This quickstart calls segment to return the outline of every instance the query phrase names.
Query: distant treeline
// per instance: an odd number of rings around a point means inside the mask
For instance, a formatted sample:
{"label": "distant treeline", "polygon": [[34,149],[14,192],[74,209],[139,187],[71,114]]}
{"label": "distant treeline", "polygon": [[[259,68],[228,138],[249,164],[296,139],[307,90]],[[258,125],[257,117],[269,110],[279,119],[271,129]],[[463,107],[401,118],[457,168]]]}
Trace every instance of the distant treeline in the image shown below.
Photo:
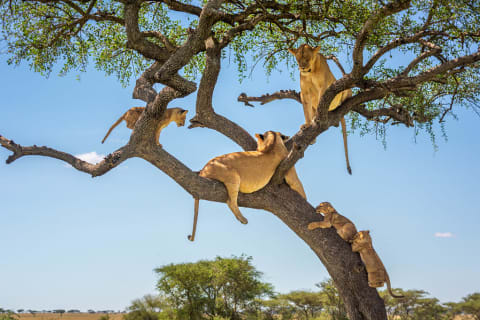
{"label": "distant treeline", "polygon": [[22,309],[18,309],[15,311],[11,309],[6,309],[0,308],[0,314],[8,314],[8,313],[12,314],[19,313],[17,314],[26,313],[34,314],[41,313],[55,313],[59,314],[68,313],[79,313],[100,314],[121,313],[125,313],[125,311],[103,310],[99,310],[97,311],[90,309],[85,312],[81,311],[77,309],[65,310],[65,309],[43,310]]}
{"label": "distant treeline", "polygon": [[[213,260],[203,260],[193,263],[169,264],[154,270],[160,276],[156,286],[159,295],[147,295],[132,302],[122,320],[285,320],[348,320],[345,307],[335,286],[331,279],[315,284],[316,291],[297,290],[282,294],[275,292],[272,285],[262,280],[263,274],[252,265],[252,257],[240,257],[224,258],[218,257]],[[395,291],[402,294],[404,298],[394,299],[385,291],[379,292],[384,300],[389,320],[448,320],[460,316],[464,319],[473,320],[480,320],[480,293],[474,293],[466,296],[459,302],[440,303],[438,299],[429,296],[428,292],[421,290],[409,290],[395,289]],[[13,311],[0,309],[0,320],[17,320]],[[77,313],[81,311],[75,309],[69,310],[58,309],[41,312],[64,313]],[[88,309],[88,313],[116,313],[112,310],[96,311]],[[18,309],[18,313],[34,313],[38,311]],[[104,315],[101,320],[109,320],[108,316]]]}

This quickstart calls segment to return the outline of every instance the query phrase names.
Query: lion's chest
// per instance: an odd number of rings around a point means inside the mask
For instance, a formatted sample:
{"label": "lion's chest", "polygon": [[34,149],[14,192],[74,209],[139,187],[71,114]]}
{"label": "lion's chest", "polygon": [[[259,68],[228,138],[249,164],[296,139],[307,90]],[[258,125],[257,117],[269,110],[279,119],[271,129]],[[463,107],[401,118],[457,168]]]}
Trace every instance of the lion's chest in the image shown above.
{"label": "lion's chest", "polygon": [[276,166],[272,165],[272,163],[265,163],[261,162],[255,163],[257,161],[254,161],[251,166],[249,166],[248,170],[241,170],[240,175],[240,192],[245,193],[251,193],[259,190],[263,188],[270,180],[273,175]]}

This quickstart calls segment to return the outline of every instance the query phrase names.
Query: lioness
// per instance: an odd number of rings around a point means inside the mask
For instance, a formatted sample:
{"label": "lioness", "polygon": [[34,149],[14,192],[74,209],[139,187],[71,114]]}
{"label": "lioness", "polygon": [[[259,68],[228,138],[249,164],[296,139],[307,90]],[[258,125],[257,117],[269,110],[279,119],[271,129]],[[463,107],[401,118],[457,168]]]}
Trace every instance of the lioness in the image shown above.
{"label": "lioness", "polygon": [[316,208],[316,212],[324,215],[324,220],[317,222],[313,222],[308,225],[308,230],[313,230],[317,228],[329,228],[333,226],[337,231],[338,235],[344,240],[351,243],[354,237],[357,232],[355,225],[347,218],[339,214],[333,207],[329,202],[321,202]]}
{"label": "lioness", "polygon": [[386,281],[387,285],[388,291],[392,297],[397,298],[402,298],[405,296],[399,295],[395,295],[392,291],[389,277],[383,264],[373,247],[371,238],[368,231],[359,231],[355,236],[353,240],[352,247],[352,252],[359,252],[361,258],[366,268],[368,275],[368,283],[370,287],[382,287]]}
{"label": "lioness", "polygon": [[[177,125],[177,127],[184,126],[186,117],[188,111],[180,108],[167,108],[164,113],[162,118],[158,124],[156,129],[156,133],[155,140],[160,147],[162,146],[159,142],[159,138],[161,130],[167,126],[172,122],[175,121]],[[111,127],[102,141],[102,145],[113,129],[124,120],[125,120],[128,129],[133,129],[137,121],[145,109],[145,107],[133,107],[123,114]]]}
{"label": "lioness", "polygon": [[[283,141],[289,138],[278,132],[268,131],[263,134],[256,134],[257,142],[257,150],[231,153],[216,157],[210,160],[198,174],[202,177],[209,178],[221,181],[225,186],[227,190],[228,196],[227,204],[238,220],[245,225],[248,221],[241,213],[238,207],[237,200],[239,192],[246,193],[252,193],[261,189],[269,182],[280,162],[288,155],[288,151],[285,146]],[[288,185],[306,199],[306,197],[303,186],[298,177],[293,166],[284,177]],[[187,238],[193,242],[194,239],[198,214],[198,205],[199,199],[195,199],[194,223],[192,235]]]}
{"label": "lioness", "polygon": [[[313,48],[307,44],[303,44],[297,49],[288,49],[290,53],[294,55],[299,66],[300,74],[301,99],[304,111],[305,121],[301,128],[310,126],[315,116],[320,99],[328,87],[336,80],[329,67],[324,56],[319,53],[320,46]],[[352,96],[352,91],[348,89],[336,95],[329,107],[329,111],[336,109],[343,101]],[[344,144],[344,146],[347,168],[350,175],[352,173],[349,161],[348,153],[346,127],[345,119],[342,117],[341,122]]]}

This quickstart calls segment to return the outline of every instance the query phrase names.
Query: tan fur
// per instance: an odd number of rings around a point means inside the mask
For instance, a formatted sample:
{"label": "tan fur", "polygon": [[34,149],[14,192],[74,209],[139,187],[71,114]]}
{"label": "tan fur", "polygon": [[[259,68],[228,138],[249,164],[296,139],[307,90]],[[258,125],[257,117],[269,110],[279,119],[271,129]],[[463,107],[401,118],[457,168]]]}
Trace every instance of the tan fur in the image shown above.
{"label": "tan fur", "polygon": [[[227,204],[238,220],[245,225],[248,221],[241,213],[238,207],[237,200],[239,192],[246,193],[252,193],[261,189],[268,184],[280,162],[289,154],[284,144],[284,139],[288,138],[283,136],[278,132],[269,131],[264,134],[256,134],[257,141],[257,151],[252,151],[238,152],[222,155],[210,160],[198,174],[202,177],[213,179],[220,181],[224,184],[227,190],[228,196]],[[307,199],[302,184],[299,179],[293,166],[287,173],[285,177],[287,184],[304,198]],[[198,216],[198,199],[195,199],[195,216]],[[189,239],[194,237],[196,226],[196,219],[195,217],[192,235]]]}
{"label": "tan fur", "polygon": [[385,268],[382,262],[373,247],[371,238],[368,231],[359,231],[355,236],[353,240],[352,247],[352,252],[359,252],[361,258],[366,268],[368,275],[368,283],[370,287],[382,287],[386,281],[387,285],[388,291],[392,297],[397,298],[401,298],[404,296],[393,294],[391,287],[390,280]]}
{"label": "tan fur", "polygon": [[313,222],[308,225],[308,230],[313,230],[317,228],[329,228],[333,226],[337,231],[338,235],[344,240],[351,243],[354,237],[357,232],[355,225],[347,218],[339,214],[333,207],[329,202],[322,202],[316,207],[316,212],[324,215],[324,220],[317,222]]}
{"label": "tan fur", "polygon": [[[161,130],[167,126],[172,122],[176,122],[177,127],[184,126],[186,117],[188,111],[180,108],[167,108],[165,112],[156,129],[155,141],[160,147],[159,138]],[[128,129],[134,129],[136,123],[145,109],[145,107],[133,107],[123,114],[111,127],[102,141],[103,144],[113,129],[124,120],[125,120]]]}
{"label": "tan fur", "polygon": [[[305,121],[301,128],[303,128],[311,125],[316,113],[320,99],[329,86],[336,80],[331,71],[324,56],[319,53],[320,46],[313,48],[305,44],[296,49],[289,49],[289,52],[295,56],[300,70],[300,75],[301,99],[304,111]],[[343,101],[352,96],[352,91],[348,89],[336,95],[329,107],[328,112],[336,109]],[[344,147],[348,172],[351,174],[351,170],[348,155],[347,139],[345,119],[342,116],[341,123],[344,143]]]}

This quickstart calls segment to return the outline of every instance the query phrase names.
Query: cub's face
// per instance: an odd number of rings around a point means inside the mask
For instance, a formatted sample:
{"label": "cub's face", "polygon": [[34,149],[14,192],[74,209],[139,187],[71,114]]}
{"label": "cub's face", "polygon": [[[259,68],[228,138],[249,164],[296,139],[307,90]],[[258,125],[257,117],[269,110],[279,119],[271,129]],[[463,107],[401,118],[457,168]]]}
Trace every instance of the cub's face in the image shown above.
{"label": "cub's face", "polygon": [[336,212],[335,210],[329,202],[321,202],[316,208],[316,212],[319,213],[323,214],[325,216],[329,214],[332,214]]}
{"label": "cub's face", "polygon": [[288,49],[290,53],[294,55],[296,59],[301,73],[308,73],[312,71],[312,70],[316,55],[317,55],[320,48],[321,47],[317,47],[313,48],[307,44],[303,44],[297,49]]}
{"label": "cub's face", "polygon": [[178,109],[180,110],[176,110],[174,117],[174,121],[176,122],[178,128],[179,127],[184,126],[186,118],[186,114],[188,113],[188,110]]}
{"label": "cub's face", "polygon": [[285,141],[289,139],[289,137],[284,135],[279,132],[268,131],[263,134],[254,134],[257,139],[257,151],[263,152],[268,151],[273,147],[275,143],[281,143],[283,146]]}
{"label": "cub's face", "polygon": [[371,238],[369,234],[369,231],[359,231],[355,236],[353,240],[352,246],[352,250],[356,251],[357,250],[363,247],[367,244],[371,244]]}

